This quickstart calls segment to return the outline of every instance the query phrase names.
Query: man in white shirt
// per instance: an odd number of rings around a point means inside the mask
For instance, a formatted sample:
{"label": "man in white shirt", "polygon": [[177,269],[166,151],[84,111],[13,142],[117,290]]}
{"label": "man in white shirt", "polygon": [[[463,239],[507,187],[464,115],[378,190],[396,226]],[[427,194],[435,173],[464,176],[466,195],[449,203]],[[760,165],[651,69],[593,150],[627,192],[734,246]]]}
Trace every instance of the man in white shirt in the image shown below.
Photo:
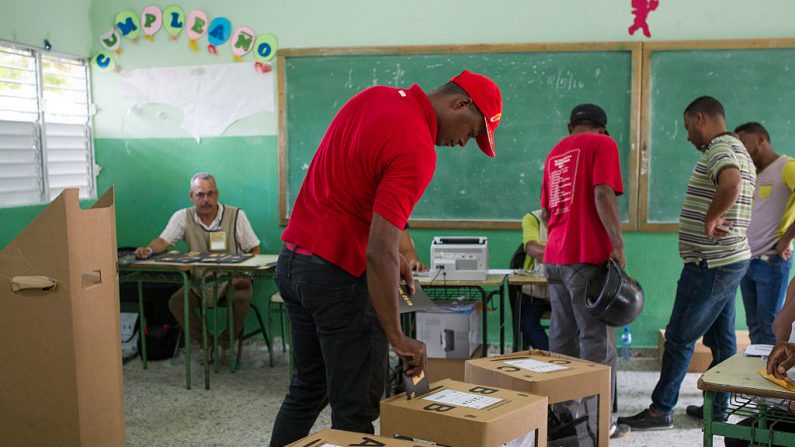
{"label": "man in white shirt", "polygon": [[[219,191],[213,176],[205,172],[195,174],[190,181],[190,198],[195,206],[182,209],[174,213],[160,236],[152,241],[145,247],[136,248],[135,254],[137,258],[144,259],[164,251],[180,240],[184,240],[189,251],[202,252],[216,251],[231,254],[249,253],[260,254],[260,242],[253,230],[244,211],[232,206],[219,203]],[[227,300],[231,301],[234,311],[234,334],[235,340],[239,336],[248,313],[253,292],[251,278],[234,278],[227,294]],[[190,329],[192,341],[200,342],[202,335],[201,329],[202,325],[197,309],[201,307],[200,292],[195,283],[189,295],[190,307]],[[183,290],[179,289],[169,300],[169,309],[184,328],[184,311]],[[229,334],[225,330],[219,337],[219,343],[224,352],[229,349]],[[223,296],[229,287],[228,282],[219,286],[219,296]],[[209,306],[212,298],[211,294],[205,294]]]}

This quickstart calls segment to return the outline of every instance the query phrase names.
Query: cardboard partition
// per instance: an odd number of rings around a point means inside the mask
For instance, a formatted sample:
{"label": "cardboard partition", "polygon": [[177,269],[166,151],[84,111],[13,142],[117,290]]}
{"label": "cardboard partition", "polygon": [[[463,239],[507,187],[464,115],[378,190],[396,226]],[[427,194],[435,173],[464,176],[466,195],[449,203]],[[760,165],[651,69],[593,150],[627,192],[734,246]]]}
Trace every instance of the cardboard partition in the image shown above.
{"label": "cardboard partition", "polygon": [[436,381],[444,379],[450,379],[458,381],[465,381],[465,364],[467,360],[472,359],[481,358],[483,346],[479,346],[473,353],[469,359],[428,358],[426,364],[425,373],[430,381]]}
{"label": "cardboard partition", "polygon": [[540,350],[532,350],[466,361],[465,380],[470,383],[492,387],[497,387],[547,397],[550,404],[582,399],[596,395],[598,403],[598,445],[604,447],[608,445],[610,421],[611,376],[609,366],[599,364],[563,355]]}
{"label": "cardboard partition", "polygon": [[404,393],[381,401],[381,435],[390,438],[398,437],[456,447],[496,447],[505,444],[518,447],[547,445],[547,398],[527,393],[476,385],[446,379],[432,383],[430,392],[408,401]]}
{"label": "cardboard partition", "polygon": [[287,447],[308,447],[361,446],[384,447],[428,447],[428,444],[422,444],[405,440],[389,438],[367,434],[356,433],[330,429],[326,429],[288,445]]}
{"label": "cardboard partition", "polygon": [[481,344],[482,340],[481,333],[482,319],[481,321],[482,305],[481,301],[436,300],[434,308],[416,312],[417,339],[424,342],[426,346],[428,358],[468,359]]}
{"label": "cardboard partition", "polygon": [[[706,372],[709,368],[712,361],[712,357],[711,350],[703,344],[703,337],[696,342],[694,348],[694,352],[688,367],[688,372]],[[736,330],[736,336],[737,352],[743,352],[750,344],[749,330]],[[665,329],[658,330],[658,345],[657,356],[658,360],[661,365],[664,352],[665,336]]]}
{"label": "cardboard partition", "polygon": [[78,189],[67,189],[62,192],[20,235],[0,252],[0,338],[3,344],[0,350],[0,421],[0,445],[80,447],[125,446],[124,417],[114,197],[113,188],[106,192],[91,209],[80,210]]}

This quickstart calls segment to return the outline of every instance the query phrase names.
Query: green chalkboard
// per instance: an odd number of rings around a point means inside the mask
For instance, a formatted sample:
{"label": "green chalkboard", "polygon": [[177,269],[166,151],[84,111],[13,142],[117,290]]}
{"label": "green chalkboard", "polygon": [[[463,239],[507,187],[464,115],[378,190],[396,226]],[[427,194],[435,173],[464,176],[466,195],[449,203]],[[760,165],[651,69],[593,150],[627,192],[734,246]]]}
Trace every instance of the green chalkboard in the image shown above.
{"label": "green chalkboard", "polygon": [[357,92],[373,85],[408,86],[416,82],[427,92],[443,84],[465,68],[491,76],[501,88],[504,104],[502,123],[496,133],[497,158],[491,159],[482,155],[473,140],[464,148],[437,148],[438,160],[435,176],[412,214],[412,220],[437,222],[444,227],[464,226],[494,228],[491,224],[518,221],[525,212],[538,207],[544,159],[556,142],[567,135],[566,126],[571,108],[582,102],[593,102],[601,105],[609,115],[608,129],[618,143],[627,194],[619,198],[622,221],[630,220],[630,185],[634,179],[631,170],[630,151],[633,140],[633,52],[637,47],[630,46],[605,49],[569,48],[557,51],[546,46],[544,51],[514,47],[505,48],[501,51],[436,51],[383,54],[383,49],[377,54],[314,54],[282,52],[279,61],[282,123],[280,137],[287,140],[280,145],[282,152],[282,218],[287,217],[315,151],[328,125],[340,107]]}
{"label": "green chalkboard", "polygon": [[[713,96],[722,103],[726,112],[727,127],[732,131],[737,125],[750,121],[758,121],[764,124],[770,132],[774,148],[780,153],[793,154],[793,143],[795,136],[793,109],[795,102],[795,48],[753,48],[741,49],[677,48],[673,49],[655,48],[647,51],[650,65],[644,87],[648,94],[648,168],[641,176],[648,184],[645,208],[646,216],[645,221],[651,224],[677,223],[690,174],[700,154],[688,140],[683,124],[683,110],[692,100],[703,95]],[[665,225],[659,225],[657,229],[666,229]]]}

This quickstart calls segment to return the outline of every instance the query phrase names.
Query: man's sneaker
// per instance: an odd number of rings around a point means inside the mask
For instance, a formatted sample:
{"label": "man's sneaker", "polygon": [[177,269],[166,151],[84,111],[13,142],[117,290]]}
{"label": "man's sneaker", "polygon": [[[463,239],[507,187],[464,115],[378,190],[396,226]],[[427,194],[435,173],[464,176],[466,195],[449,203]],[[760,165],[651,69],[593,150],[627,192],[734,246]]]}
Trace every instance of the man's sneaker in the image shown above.
{"label": "man's sneaker", "polygon": [[650,430],[660,430],[673,428],[673,418],[672,414],[664,414],[657,416],[652,415],[649,409],[647,409],[635,415],[627,417],[619,417],[617,420],[618,424],[626,424],[633,430],[639,431]]}
{"label": "man's sneaker", "polygon": [[[692,405],[688,405],[686,409],[687,415],[696,419],[703,421],[703,406]],[[723,422],[727,421],[728,417],[725,413],[718,415],[713,412],[713,421],[719,421]]]}
{"label": "man's sneaker", "polygon": [[618,439],[623,437],[627,435],[631,430],[629,426],[625,424],[619,423],[612,423],[609,434],[610,439]]}

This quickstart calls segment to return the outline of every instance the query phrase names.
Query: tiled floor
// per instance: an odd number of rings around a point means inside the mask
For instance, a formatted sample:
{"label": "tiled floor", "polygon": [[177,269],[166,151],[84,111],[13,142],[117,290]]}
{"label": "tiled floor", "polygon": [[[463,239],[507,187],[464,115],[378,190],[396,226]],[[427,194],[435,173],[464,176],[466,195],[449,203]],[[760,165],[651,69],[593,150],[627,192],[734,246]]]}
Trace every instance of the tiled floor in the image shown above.
{"label": "tiled floor", "polygon": [[[184,389],[184,373],[182,364],[169,361],[151,362],[148,370],[143,370],[140,361],[135,360],[124,366],[124,382],[127,442],[129,446],[154,446],[231,447],[266,446],[269,440],[271,427],[287,386],[289,369],[285,358],[279,349],[276,354],[277,364],[272,369],[266,365],[267,353],[262,345],[251,345],[244,348],[243,369],[231,375],[226,369],[219,373],[211,372],[211,390],[203,390],[203,369],[196,363],[192,364],[193,388],[189,390]],[[665,447],[697,446],[702,444],[701,423],[684,415],[685,405],[701,403],[701,393],[696,388],[697,374],[688,374],[683,385],[675,418],[675,430],[630,433],[627,437],[611,442],[612,446]],[[657,359],[634,359],[620,366],[618,378],[620,415],[633,414],[648,406],[651,391],[659,375]],[[330,414],[327,408],[322,414],[313,431],[330,426]],[[723,446],[722,439],[716,439],[715,446]]]}

